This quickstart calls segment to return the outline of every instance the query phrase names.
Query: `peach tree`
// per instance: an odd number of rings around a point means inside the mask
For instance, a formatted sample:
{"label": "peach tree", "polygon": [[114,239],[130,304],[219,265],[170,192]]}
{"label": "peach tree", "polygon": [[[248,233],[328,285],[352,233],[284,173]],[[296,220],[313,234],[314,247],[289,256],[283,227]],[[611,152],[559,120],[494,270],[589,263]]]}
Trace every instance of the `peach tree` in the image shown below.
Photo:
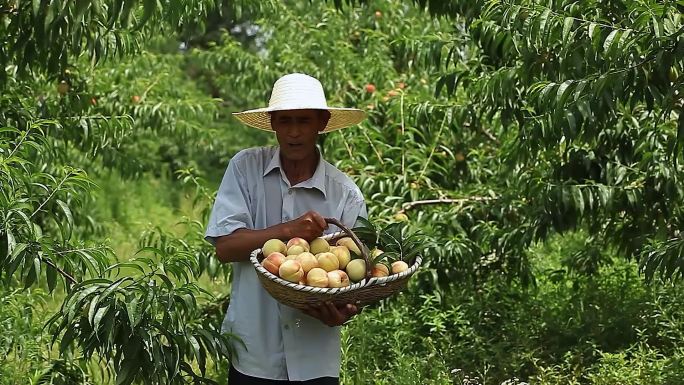
{"label": "peach tree", "polygon": [[[0,223],[0,276],[6,289],[42,287],[64,299],[46,327],[61,356],[42,377],[41,381],[86,381],[77,363],[90,361],[100,363],[116,380],[116,384],[211,382],[206,376],[207,362],[221,362],[232,355],[231,336],[220,332],[220,325],[208,316],[214,298],[196,283],[200,275],[209,272],[213,275],[228,273],[213,263],[211,248],[201,238],[201,225],[188,221],[186,237],[180,239],[161,230],[150,232],[140,240],[140,250],[133,256],[116,255],[104,240],[103,225],[90,215],[96,187],[90,175],[114,171],[129,179],[147,172],[180,174],[179,169],[194,170],[192,160],[214,150],[218,140],[211,125],[219,113],[217,101],[199,90],[178,82],[185,78],[182,55],[163,55],[167,35],[190,36],[206,29],[211,15],[224,14],[233,22],[241,13],[259,9],[257,2],[227,3],[208,1],[171,2],[125,1],[3,2],[0,6]],[[193,172],[187,171],[183,179],[195,190]],[[197,186],[199,194],[208,193]]]}

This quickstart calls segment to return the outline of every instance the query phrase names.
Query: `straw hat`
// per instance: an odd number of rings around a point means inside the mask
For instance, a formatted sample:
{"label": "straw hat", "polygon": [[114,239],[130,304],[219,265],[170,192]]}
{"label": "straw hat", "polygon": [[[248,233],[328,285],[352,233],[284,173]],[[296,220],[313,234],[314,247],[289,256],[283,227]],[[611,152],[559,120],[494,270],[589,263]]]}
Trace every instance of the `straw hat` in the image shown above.
{"label": "straw hat", "polygon": [[247,125],[263,130],[272,131],[269,112],[285,110],[306,109],[317,109],[330,111],[331,116],[323,132],[327,132],[359,124],[365,117],[365,111],[353,108],[344,108],[328,107],[322,85],[317,79],[308,75],[297,73],[281,76],[274,85],[268,107],[249,110],[241,112],[233,113],[235,117]]}

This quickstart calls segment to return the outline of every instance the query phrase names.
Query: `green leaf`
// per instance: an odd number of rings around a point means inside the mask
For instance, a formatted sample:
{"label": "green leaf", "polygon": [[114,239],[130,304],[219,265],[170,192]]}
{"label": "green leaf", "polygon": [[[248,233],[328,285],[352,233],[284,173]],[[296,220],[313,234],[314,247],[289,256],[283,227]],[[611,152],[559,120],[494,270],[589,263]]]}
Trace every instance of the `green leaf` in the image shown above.
{"label": "green leaf", "polygon": [[47,282],[49,293],[53,292],[56,286],[57,280],[57,270],[48,264],[45,269]]}
{"label": "green leaf", "polygon": [[138,361],[134,358],[127,358],[123,360],[120,368],[116,374],[116,385],[128,385],[132,383],[135,377],[136,372],[139,366]]}
{"label": "green leaf", "polygon": [[565,45],[569,44],[569,39],[572,29],[572,27],[574,23],[574,18],[570,17],[566,17],[564,20],[562,36],[563,44]]}
{"label": "green leaf", "polygon": [[96,333],[97,334],[98,334],[100,322],[111,306],[109,305],[106,306],[98,309],[98,310],[95,315],[94,320],[94,329]]}
{"label": "green leaf", "polygon": [[136,327],[141,320],[142,316],[142,309],[140,308],[138,298],[134,298],[127,302],[126,305],[127,312],[131,327]]}
{"label": "green leaf", "polygon": [[67,204],[62,201],[58,199],[57,198],[56,202],[61,209],[65,216],[67,220],[68,228],[69,230],[67,238],[70,238],[73,227],[73,218],[72,213],[70,209]]}

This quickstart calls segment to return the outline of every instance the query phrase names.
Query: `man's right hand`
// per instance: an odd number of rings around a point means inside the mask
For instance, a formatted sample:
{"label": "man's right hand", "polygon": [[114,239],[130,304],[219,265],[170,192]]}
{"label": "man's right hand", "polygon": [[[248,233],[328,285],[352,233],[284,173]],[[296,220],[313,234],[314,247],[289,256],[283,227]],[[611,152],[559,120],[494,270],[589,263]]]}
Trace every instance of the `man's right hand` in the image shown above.
{"label": "man's right hand", "polygon": [[300,237],[308,240],[312,240],[318,237],[322,236],[324,230],[327,229],[328,225],[324,218],[321,215],[314,211],[308,211],[297,219],[284,223],[286,227],[286,232],[289,238]]}

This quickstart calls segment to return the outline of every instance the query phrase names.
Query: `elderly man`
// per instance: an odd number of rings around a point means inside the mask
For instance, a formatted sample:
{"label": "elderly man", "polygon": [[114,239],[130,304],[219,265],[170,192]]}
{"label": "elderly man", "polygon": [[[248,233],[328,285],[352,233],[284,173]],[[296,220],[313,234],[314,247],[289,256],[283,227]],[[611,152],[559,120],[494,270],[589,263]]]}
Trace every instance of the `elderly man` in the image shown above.
{"label": "elderly man", "polygon": [[354,305],[338,306],[327,304],[302,312],[279,303],[263,289],[249,260],[249,254],[270,239],[277,238],[285,241],[293,237],[301,237],[310,240],[337,229],[329,229],[323,217],[335,217],[348,227],[354,226],[359,216],[367,217],[365,202],[361,192],[351,179],[323,159],[316,146],[318,134],[358,124],[365,118],[364,112],[358,109],[328,107],[322,86],[316,78],[302,74],[288,74],[275,81],[268,107],[233,114],[242,122],[252,127],[275,132],[279,146],[247,149],[236,154],[230,161],[219,189],[206,232],[206,239],[214,244],[218,258],[224,263],[233,262],[233,278],[230,304],[223,323],[223,330],[235,333],[245,345],[235,344],[239,356],[232,362],[229,375],[229,384],[337,384],[340,370],[340,326],[358,312]]}

